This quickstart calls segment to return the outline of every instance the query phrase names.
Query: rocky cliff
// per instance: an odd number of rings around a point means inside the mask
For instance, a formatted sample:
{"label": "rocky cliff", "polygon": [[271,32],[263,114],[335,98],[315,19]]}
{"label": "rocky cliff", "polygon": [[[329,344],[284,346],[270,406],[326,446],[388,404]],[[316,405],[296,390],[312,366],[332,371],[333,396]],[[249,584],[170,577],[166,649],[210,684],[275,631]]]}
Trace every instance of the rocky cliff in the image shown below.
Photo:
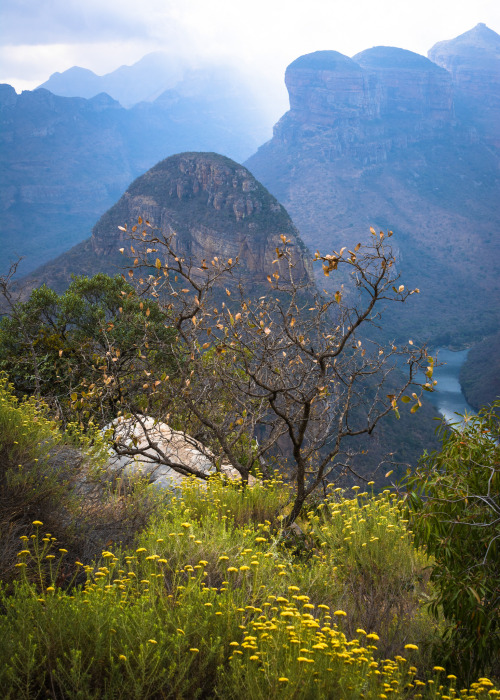
{"label": "rocky cliff", "polygon": [[291,240],[297,281],[312,282],[312,265],[310,255],[285,209],[251,174],[246,168],[227,158],[213,153],[183,153],[163,160],[131,184],[117,203],[102,216],[94,227],[91,238],[35,272],[31,279],[47,283],[59,290],[69,283],[71,273],[84,272],[88,275],[98,271],[116,272],[125,261],[118,253],[119,248],[127,246],[128,236],[117,227],[127,224],[130,228],[140,216],[168,238],[172,236],[177,253],[193,261],[210,260],[214,257],[240,259],[239,276],[248,289],[265,283],[276,255],[276,247],[281,245],[281,234]]}
{"label": "rocky cliff", "polygon": [[320,51],[300,57],[287,67],[285,81],[289,93],[290,109],[274,127],[274,140],[293,146],[297,141],[306,149],[320,147],[326,160],[344,156],[355,158],[365,164],[386,162],[392,150],[407,146],[447,130],[454,118],[451,74],[425,57],[405,50],[391,47],[375,47],[356,55],[353,59],[334,51]]}
{"label": "rocky cliff", "polygon": [[483,24],[479,24],[471,30],[449,41],[438,42],[428,52],[429,58],[450,73],[453,83],[455,100],[458,116],[474,125],[481,135],[500,149],[500,36]]}
{"label": "rocky cliff", "polygon": [[299,57],[286,70],[286,82],[290,97],[290,109],[275,126],[273,138],[245,163],[287,208],[309,248],[326,251],[361,241],[371,227],[393,230],[399,269],[406,284],[420,288],[421,296],[406,309],[402,307],[386,321],[387,332],[401,338],[418,337],[434,344],[473,341],[477,335],[492,333],[500,323],[500,247],[497,232],[500,225],[500,157],[465,114],[455,109],[453,75],[423,56],[392,47],[375,47],[349,58],[330,50]]}

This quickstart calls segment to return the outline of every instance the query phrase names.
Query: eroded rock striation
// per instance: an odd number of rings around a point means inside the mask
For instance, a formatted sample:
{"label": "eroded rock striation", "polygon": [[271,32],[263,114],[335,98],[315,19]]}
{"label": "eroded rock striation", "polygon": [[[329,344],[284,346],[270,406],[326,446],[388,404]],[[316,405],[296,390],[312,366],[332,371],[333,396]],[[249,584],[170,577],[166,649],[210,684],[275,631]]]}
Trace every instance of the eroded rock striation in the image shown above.
{"label": "eroded rock striation", "polygon": [[311,256],[285,209],[245,167],[226,157],[213,153],[182,153],[163,160],[131,184],[117,203],[102,216],[94,227],[91,238],[38,271],[36,275],[38,282],[45,281],[59,290],[70,282],[70,274],[83,270],[87,275],[99,271],[113,272],[112,266],[127,264],[117,251],[121,248],[129,249],[128,235],[118,227],[128,226],[130,230],[140,216],[165,236],[171,238],[177,254],[196,263],[218,257],[222,259],[240,258],[238,273],[249,291],[255,285],[266,284],[283,234],[290,242],[297,281],[308,285],[312,279],[312,267]]}
{"label": "eroded rock striation", "polygon": [[[385,324],[388,333],[403,339],[415,336],[437,345],[456,342],[458,334],[464,343],[495,331],[499,324],[500,290],[498,283],[500,252],[498,239],[500,186],[500,155],[492,146],[493,122],[497,130],[500,118],[493,119],[498,91],[497,75],[485,71],[494,68],[500,36],[481,26],[429,53],[442,66],[419,54],[393,47],[376,46],[349,58],[332,50],[303,55],[288,66],[285,79],[290,99],[290,110],[276,123],[273,139],[263,146],[245,164],[286,207],[311,250],[325,251],[355,244],[366,236],[370,226],[393,230],[398,267],[407,286],[418,287],[423,294],[407,308],[393,309]],[[473,74],[484,83],[468,104],[476,106],[467,112],[457,96],[460,75],[465,86],[473,82]]]}
{"label": "eroded rock striation", "polygon": [[378,46],[360,53],[351,59],[335,51],[320,51],[300,57],[288,66],[285,75],[285,82],[289,92],[290,110],[275,127],[274,137],[290,143],[299,140],[329,137],[328,158],[345,155],[352,155],[367,162],[380,162],[386,160],[391,149],[410,144],[450,123],[454,116],[451,76],[448,72],[423,56],[400,48]]}
{"label": "eroded rock striation", "polygon": [[479,132],[498,148],[500,147],[500,36],[481,22],[474,28],[451,40],[438,42],[428,52],[429,58],[450,73],[452,79],[457,113],[460,118],[466,119],[476,126]]}

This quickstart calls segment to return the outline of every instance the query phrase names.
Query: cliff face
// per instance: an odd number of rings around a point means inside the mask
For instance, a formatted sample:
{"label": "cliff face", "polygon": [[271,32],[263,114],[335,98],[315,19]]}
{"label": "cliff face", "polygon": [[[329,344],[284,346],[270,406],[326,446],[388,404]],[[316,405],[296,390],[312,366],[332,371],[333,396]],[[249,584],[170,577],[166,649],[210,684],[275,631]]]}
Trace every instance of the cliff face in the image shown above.
{"label": "cliff face", "polygon": [[0,91],[0,242],[2,249],[0,267],[3,272],[11,260],[25,255],[26,261],[21,269],[27,271],[34,266],[52,258],[82,239],[100,214],[107,209],[135,174],[124,137],[122,119],[124,110],[108,96],[100,95],[91,100],[58,97],[45,90],[27,91],[18,96],[11,86],[3,85]]}
{"label": "cliff face", "polygon": [[300,141],[307,148],[314,146],[315,141],[329,142],[325,157],[351,156],[366,162],[385,162],[392,149],[406,146],[447,127],[454,118],[451,77],[448,72],[424,57],[405,50],[389,47],[376,47],[356,55],[353,60],[335,51],[322,51],[297,58],[286,70],[285,78],[290,100],[290,111],[279,121],[274,130],[275,139],[290,144]]}
{"label": "cliff face", "polygon": [[458,117],[467,120],[477,128],[480,134],[498,148],[500,148],[500,36],[483,24],[479,24],[471,30],[449,41],[443,41],[436,44],[429,50],[428,55],[430,59],[447,70],[451,74]]}
{"label": "cliff face", "polygon": [[499,279],[500,243],[497,233],[500,223],[500,156],[465,113],[455,109],[453,75],[423,56],[392,47],[374,47],[350,59],[335,52],[321,52],[300,57],[287,68],[286,81],[290,94],[290,109],[276,125],[273,139],[262,147],[245,164],[287,208],[310,249],[326,251],[355,244],[366,237],[369,227],[393,230],[398,263],[405,285],[419,287],[422,293],[405,308],[392,309],[385,325],[388,332],[400,338],[418,337],[433,344],[472,341],[495,330],[499,323],[500,296]]}
{"label": "cliff face", "polygon": [[389,122],[404,118],[406,127],[409,119],[425,123],[431,128],[453,120],[453,102],[451,78],[447,71],[440,68],[424,57],[407,50],[392,47],[378,46],[354,55],[353,60],[369,74],[378,87],[377,95],[378,109],[380,116]]}
{"label": "cliff face", "polygon": [[113,272],[113,265],[126,264],[126,259],[118,255],[118,249],[129,245],[127,235],[117,227],[127,224],[129,228],[136,223],[139,216],[149,221],[151,225],[167,237],[172,237],[176,253],[198,264],[204,259],[210,261],[215,255],[222,259],[239,258],[241,262],[238,272],[239,278],[249,290],[256,285],[267,284],[267,277],[274,268],[271,263],[276,257],[276,247],[282,246],[281,235],[285,235],[291,242],[296,280],[305,283],[313,282],[311,257],[283,206],[256,180],[246,168],[227,158],[213,153],[183,153],[164,160],[133,182],[117,203],[100,218],[93,230],[91,238],[34,273],[38,283],[45,282],[60,289],[70,281],[70,274],[82,270],[87,274],[102,271]]}
{"label": "cliff face", "polygon": [[285,81],[289,94],[291,111],[298,122],[328,125],[355,123],[362,119],[378,117],[376,87],[356,62],[335,51],[320,51],[297,58],[286,70]]}

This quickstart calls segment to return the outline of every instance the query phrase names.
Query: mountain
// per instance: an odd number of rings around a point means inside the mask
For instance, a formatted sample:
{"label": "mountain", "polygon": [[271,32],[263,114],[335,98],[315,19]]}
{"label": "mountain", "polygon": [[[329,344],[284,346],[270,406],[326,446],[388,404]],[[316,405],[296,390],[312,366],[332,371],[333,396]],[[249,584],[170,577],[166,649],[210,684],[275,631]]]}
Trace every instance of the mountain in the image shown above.
{"label": "mountain", "polygon": [[465,362],[462,366],[460,372],[460,383],[464,394],[469,404],[476,410],[483,406],[500,400],[500,331],[495,334],[486,338],[472,347],[469,351]]}
{"label": "mountain", "polygon": [[125,107],[129,107],[139,102],[156,99],[162,92],[173,87],[181,80],[186,67],[176,57],[161,51],[148,54],[131,66],[124,65],[113,71],[102,76],[82,67],[75,66],[61,73],[57,72],[51,75],[49,79],[39,86],[59,96],[92,98],[103,91],[121,103]]}
{"label": "mountain", "polygon": [[196,73],[185,79],[181,92],[170,90],[163,92],[156,101],[139,103],[130,109],[124,109],[117,101],[102,93],[90,99],[57,96],[44,89],[26,91],[19,95],[8,85],[0,85],[0,205],[1,209],[0,242],[3,251],[0,274],[19,256],[25,256],[21,270],[26,273],[89,236],[95,222],[116,200],[130,182],[164,157],[187,150],[216,151],[243,161],[264,139],[251,136],[252,129],[259,120],[244,98],[244,89],[241,84],[226,83],[218,76]]}
{"label": "mountain", "polygon": [[480,135],[500,149],[500,36],[485,25],[481,23],[469,31],[449,41],[438,42],[429,50],[428,55],[431,60],[449,71],[453,83],[455,103],[457,115],[475,127]]}
{"label": "mountain", "polygon": [[225,258],[241,258],[242,281],[250,288],[265,283],[283,233],[289,238],[295,251],[295,270],[299,280],[307,282],[313,279],[311,258],[286,210],[244,167],[226,157],[213,153],[182,153],[163,160],[133,182],[118,201],[97,221],[90,238],[36,271],[29,279],[31,285],[45,283],[60,291],[69,285],[71,273],[93,274],[99,271],[112,273],[122,269],[128,262],[118,252],[120,248],[127,246],[127,236],[118,226],[134,225],[140,215],[167,236],[174,234],[179,253],[192,260],[212,259],[215,255]]}
{"label": "mountain", "polygon": [[126,110],[108,96],[100,95],[91,99],[56,97],[46,90],[26,91],[19,96],[11,86],[0,85],[0,205],[1,209],[0,240],[3,272],[9,263],[21,255],[26,257],[21,270],[25,272],[54,257],[83,238],[95,221],[116,199],[137,172],[131,160],[125,137]]}
{"label": "mountain", "polygon": [[420,289],[421,295],[412,297],[412,304],[391,310],[384,322],[386,332],[399,339],[417,338],[434,346],[469,343],[499,328],[500,294],[499,277],[500,253],[497,233],[500,223],[500,154],[455,107],[455,85],[452,73],[424,56],[393,47],[378,46],[349,58],[334,51],[322,51],[300,57],[288,66],[285,76],[291,108],[275,126],[273,138],[244,163],[289,211],[307,246],[326,252],[369,238],[369,227],[394,230],[394,245],[403,284]]}
{"label": "mountain", "polygon": [[[189,125],[195,112],[200,115],[200,127],[209,115],[224,119],[239,136],[246,132],[248,142],[254,141],[253,150],[269,137],[272,126],[265,103],[255,91],[253,82],[236,66],[206,64],[203,68],[193,68],[173,55],[159,51],[148,54],[131,66],[123,66],[103,76],[99,76],[87,69],[75,66],[61,73],[55,73],[39,87],[60,96],[92,98],[103,92],[109,95],[127,109],[144,102],[150,103],[160,98],[157,105],[161,109],[176,107],[175,119],[180,125],[184,120]],[[148,105],[142,105],[142,113]]]}
{"label": "mountain", "polygon": [[[310,285],[313,281],[312,258],[285,209],[245,167],[223,156],[212,153],[182,153],[163,160],[133,182],[118,201],[96,222],[91,237],[37,270],[23,281],[29,288],[45,283],[60,292],[67,287],[73,273],[91,275],[101,271],[110,274],[128,271],[129,260],[118,252],[120,248],[128,252],[130,244],[124,228],[130,229],[141,217],[168,237],[174,234],[176,250],[181,256],[199,263],[217,256],[224,259],[240,257],[238,273],[247,295],[256,297],[269,291],[267,278],[283,234],[289,239],[293,254],[294,274],[296,281]],[[409,410],[401,410],[401,421],[390,415],[373,435],[353,444],[369,453],[358,457],[357,464],[363,473],[386,458],[387,453],[394,455],[389,459],[415,464],[425,444],[430,450],[436,446],[433,408],[426,402],[416,416],[410,415]],[[399,468],[398,477],[403,474],[405,468]]]}

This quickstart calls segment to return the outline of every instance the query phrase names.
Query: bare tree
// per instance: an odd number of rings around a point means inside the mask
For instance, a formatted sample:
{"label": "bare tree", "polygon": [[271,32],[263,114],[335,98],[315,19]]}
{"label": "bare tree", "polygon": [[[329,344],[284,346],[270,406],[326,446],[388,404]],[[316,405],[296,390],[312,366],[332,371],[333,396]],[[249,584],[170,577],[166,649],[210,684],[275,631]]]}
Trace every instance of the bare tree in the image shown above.
{"label": "bare tree", "polygon": [[[226,463],[238,472],[245,483],[254,471],[269,473],[276,461],[287,470],[294,485],[294,501],[286,523],[293,523],[308,496],[321,484],[347,470],[354,471],[353,453],[348,440],[372,432],[385,415],[398,411],[398,402],[413,402],[412,412],[418,410],[422,389],[432,390],[432,360],[424,349],[409,345],[384,347],[370,339],[369,328],[378,325],[384,304],[405,301],[418,290],[407,290],[400,282],[386,234],[372,230],[372,243],[314,258],[326,275],[335,274],[345,281],[333,295],[320,294],[308,284],[296,282],[290,243],[284,235],[268,278],[268,287],[249,294],[243,285],[240,260],[194,260],[182,254],[175,236],[165,235],[140,219],[130,233],[134,258],[129,274],[144,297],[154,297],[177,334],[170,350],[176,368],[171,376],[150,374],[143,387],[148,394],[146,413],[198,437],[215,469]],[[144,440],[118,440],[115,447],[120,454],[145,455],[184,474],[191,473],[206,479],[207,470],[187,469],[169,456],[147,430],[143,414],[124,404],[122,413],[133,426],[143,425]],[[404,380],[397,373],[405,366]]]}

